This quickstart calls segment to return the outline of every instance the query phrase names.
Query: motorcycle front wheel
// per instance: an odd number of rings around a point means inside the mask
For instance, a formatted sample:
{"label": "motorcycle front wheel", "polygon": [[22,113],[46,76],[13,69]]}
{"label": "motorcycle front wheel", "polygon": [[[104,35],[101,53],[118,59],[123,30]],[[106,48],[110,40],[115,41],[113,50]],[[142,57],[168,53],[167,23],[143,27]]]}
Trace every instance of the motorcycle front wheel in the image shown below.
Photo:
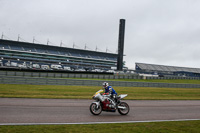
{"label": "motorcycle front wheel", "polygon": [[94,103],[93,102],[90,106],[90,112],[94,115],[99,115],[102,111],[102,107],[100,106],[96,107],[98,106]]}
{"label": "motorcycle front wheel", "polygon": [[129,105],[125,102],[121,102],[121,104],[120,102],[118,106],[126,107],[124,109],[120,108],[118,108],[118,112],[122,115],[127,115],[128,114],[130,109],[129,110]]}

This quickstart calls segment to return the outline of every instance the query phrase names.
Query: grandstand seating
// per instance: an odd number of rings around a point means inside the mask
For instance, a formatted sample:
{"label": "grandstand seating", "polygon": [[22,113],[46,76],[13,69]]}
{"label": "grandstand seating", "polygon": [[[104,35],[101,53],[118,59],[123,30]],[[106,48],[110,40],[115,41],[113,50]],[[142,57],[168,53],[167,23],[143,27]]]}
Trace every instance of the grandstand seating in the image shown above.
{"label": "grandstand seating", "polygon": [[155,73],[165,75],[178,75],[187,76],[200,77],[200,68],[192,68],[182,67],[170,66],[160,65],[150,64],[140,63],[136,63],[136,72],[140,73],[144,73],[155,74]]}
{"label": "grandstand seating", "polygon": [[68,65],[77,67],[77,66],[81,68],[88,67],[95,69],[95,68],[108,69],[112,67],[116,67],[117,58],[117,54],[99,52],[84,50],[68,48],[61,47],[55,46],[44,45],[40,44],[36,44],[21,42],[12,41],[8,40],[4,40],[0,39],[0,56],[8,60],[13,59],[11,60],[16,60],[20,59],[21,60],[34,62],[35,61],[41,63],[51,63],[51,62],[55,64],[55,62],[60,63],[64,65]]}
{"label": "grandstand seating", "polygon": [[0,49],[10,49],[9,46],[10,45],[0,44]]}
{"label": "grandstand seating", "polygon": [[23,51],[33,52],[37,52],[35,48],[27,47],[21,47],[25,50]]}
{"label": "grandstand seating", "polygon": [[46,53],[58,55],[68,55],[78,57],[92,58],[96,59],[111,60],[115,61],[117,60],[116,56],[115,58],[111,57],[95,56],[95,55],[82,54],[70,52],[66,52],[54,50],[48,50],[40,48],[23,47],[19,46],[11,46],[3,44],[0,44],[0,49],[8,49],[12,50],[25,51],[31,52],[42,53]]}

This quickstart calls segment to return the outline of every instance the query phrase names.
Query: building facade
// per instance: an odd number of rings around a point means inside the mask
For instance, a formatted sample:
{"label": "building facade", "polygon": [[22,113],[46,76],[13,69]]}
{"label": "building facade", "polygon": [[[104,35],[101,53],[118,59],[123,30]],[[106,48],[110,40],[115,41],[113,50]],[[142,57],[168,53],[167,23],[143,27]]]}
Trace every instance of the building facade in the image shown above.
{"label": "building facade", "polygon": [[136,63],[135,66],[135,72],[142,74],[149,74],[161,76],[173,76],[190,77],[200,77],[200,68],[196,68],[180,67],[174,66],[158,65],[152,64],[140,63]]}
{"label": "building facade", "polygon": [[10,40],[6,40],[0,39],[0,67],[10,68],[29,69],[35,69],[52,70],[56,69],[57,70],[65,70],[74,71],[78,70],[83,71],[108,71],[113,69],[111,68],[116,68],[117,66],[117,59],[118,55],[113,53],[100,52],[88,50],[77,49],[64,47],[54,46],[24,42],[14,41]]}

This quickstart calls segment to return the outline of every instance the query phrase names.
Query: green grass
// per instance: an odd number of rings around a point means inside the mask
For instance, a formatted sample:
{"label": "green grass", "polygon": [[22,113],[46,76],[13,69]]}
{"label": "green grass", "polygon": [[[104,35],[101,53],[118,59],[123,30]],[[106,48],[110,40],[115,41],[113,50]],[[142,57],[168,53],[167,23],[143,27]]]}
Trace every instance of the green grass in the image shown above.
{"label": "green grass", "polygon": [[137,82],[151,82],[166,83],[175,83],[190,84],[200,84],[200,80],[196,80],[182,79],[98,79],[92,78],[94,79],[82,78],[64,78],[67,79],[78,79],[93,80],[101,80],[106,81],[104,80],[109,81],[122,81]]}
{"label": "green grass", "polygon": [[[44,133],[42,132],[49,133],[53,132],[62,133],[80,133],[78,132],[85,133],[111,132],[118,133],[122,133],[126,132],[127,133],[131,132],[142,133],[170,133],[174,132],[187,133],[196,133],[200,132],[200,121],[184,121],[180,122],[163,122],[141,123],[115,124],[102,124],[80,125],[40,125],[18,126],[0,126],[0,133],[14,133],[12,132],[19,133]],[[0,84],[0,97],[4,97],[27,98],[48,98],[83,99],[91,99],[92,95],[98,90],[101,89],[101,86],[65,86],[43,85],[24,85],[4,84]],[[189,100],[200,99],[200,88],[152,88],[146,87],[148,88],[142,87],[115,87],[115,90],[120,94],[128,94],[128,98],[127,96],[126,99],[135,99],[140,100],[138,99],[147,100],[155,99],[176,100],[185,100],[185,99]]]}
{"label": "green grass", "polygon": [[169,80],[161,79],[143,79],[139,80],[133,79],[117,79],[120,81],[133,81],[137,82],[135,81],[142,82],[153,82],[168,83],[176,83],[191,84],[200,84],[200,80],[194,80],[180,79],[167,79]]}
{"label": "green grass", "polygon": [[[4,84],[0,84],[0,97],[21,98],[50,98],[71,99],[91,99],[91,98],[95,92],[101,89],[101,86],[67,86],[45,85],[26,85]],[[167,88],[135,87],[114,87],[118,94],[128,94],[128,95],[125,99],[146,100],[162,100],[160,99],[167,100],[195,100],[200,99],[200,88]]]}
{"label": "green grass", "polygon": [[107,133],[105,132],[112,133],[162,133],[199,133],[200,131],[200,121],[181,121],[177,122],[162,122],[142,123],[138,123],[118,124],[99,124],[79,125],[40,125],[20,126],[0,126],[0,132],[3,133],[53,133],[51,132],[58,133]]}

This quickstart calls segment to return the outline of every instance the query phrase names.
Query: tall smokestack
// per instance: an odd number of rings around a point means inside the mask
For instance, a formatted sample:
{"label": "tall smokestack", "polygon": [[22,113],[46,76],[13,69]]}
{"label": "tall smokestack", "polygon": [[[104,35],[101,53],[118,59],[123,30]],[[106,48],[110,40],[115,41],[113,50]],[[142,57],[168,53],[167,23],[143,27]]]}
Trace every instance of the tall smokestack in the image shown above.
{"label": "tall smokestack", "polygon": [[117,65],[117,69],[118,71],[122,71],[123,67],[123,56],[124,46],[124,42],[125,28],[125,19],[120,19],[119,29],[119,33],[118,48],[118,56]]}

